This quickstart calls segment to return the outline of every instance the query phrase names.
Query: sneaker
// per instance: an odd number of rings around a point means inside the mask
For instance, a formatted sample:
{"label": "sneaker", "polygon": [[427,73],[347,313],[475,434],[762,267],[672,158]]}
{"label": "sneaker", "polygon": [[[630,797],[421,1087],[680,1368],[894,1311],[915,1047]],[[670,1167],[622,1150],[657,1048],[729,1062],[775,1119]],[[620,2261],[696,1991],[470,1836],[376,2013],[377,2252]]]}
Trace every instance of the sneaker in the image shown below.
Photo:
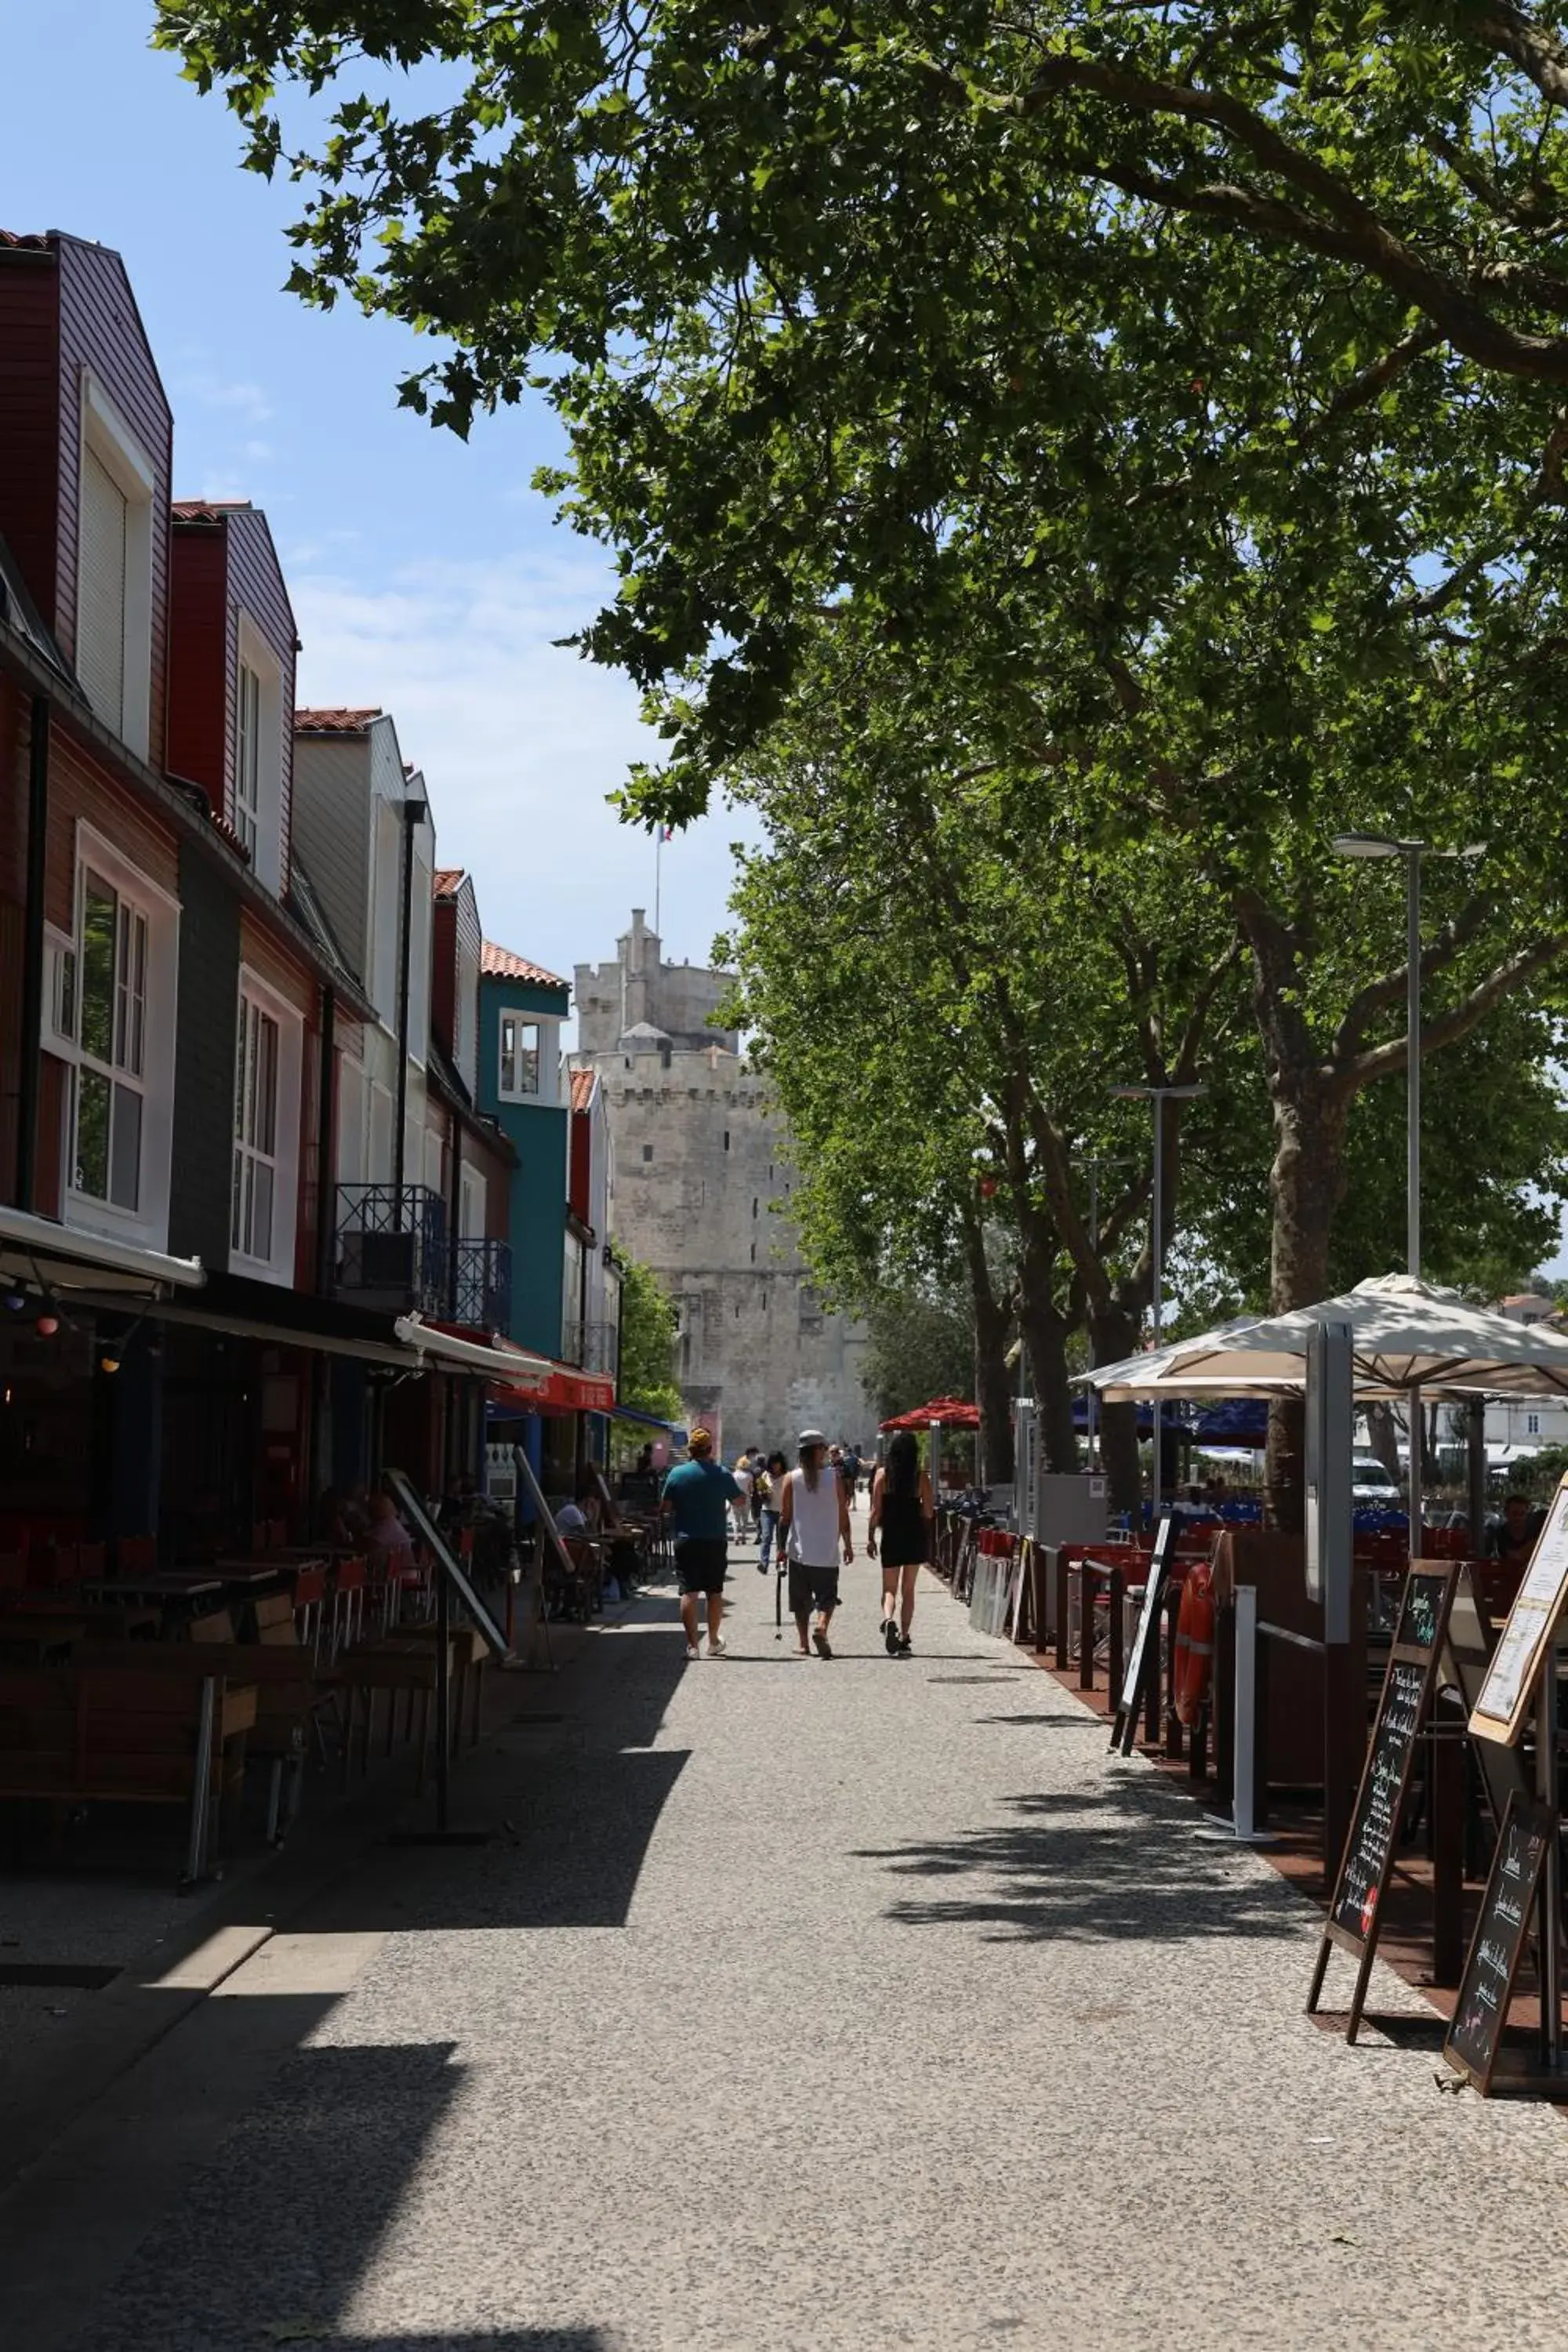
{"label": "sneaker", "polygon": [[881,1629],[888,1654],[892,1657],[900,1654],[900,1638],[896,1620],[890,1616],[883,1620]]}
{"label": "sneaker", "polygon": [[686,1656],[689,1661],[698,1659],[701,1654],[698,1645],[689,1642],[686,1647]]}
{"label": "sneaker", "polygon": [[727,1643],[721,1636],[710,1638],[707,1654],[710,1657],[721,1657],[727,1654]]}
{"label": "sneaker", "polygon": [[900,1634],[898,1639],[894,1654],[904,1657],[911,1655],[911,1642],[909,1634]]}
{"label": "sneaker", "polygon": [[833,1654],[826,1631],[820,1628],[813,1629],[811,1637],[817,1654],[824,1659],[830,1659]]}

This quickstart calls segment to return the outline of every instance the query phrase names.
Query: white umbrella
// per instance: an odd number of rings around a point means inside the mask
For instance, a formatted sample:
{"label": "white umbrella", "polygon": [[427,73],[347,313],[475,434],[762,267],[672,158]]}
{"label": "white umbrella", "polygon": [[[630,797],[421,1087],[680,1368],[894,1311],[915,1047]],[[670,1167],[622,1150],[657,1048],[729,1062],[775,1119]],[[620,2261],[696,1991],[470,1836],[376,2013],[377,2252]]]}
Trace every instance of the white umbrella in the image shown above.
{"label": "white umbrella", "polygon": [[1216,1330],[1161,1351],[1161,1358],[1132,1359],[1093,1374],[1095,1384],[1111,1394],[1186,1394],[1242,1392],[1269,1384],[1292,1390],[1303,1386],[1309,1333],[1315,1325],[1340,1320],[1351,1327],[1354,1379],[1359,1392],[1394,1396],[1416,1389],[1443,1392],[1497,1392],[1523,1395],[1568,1393],[1568,1336],[1540,1324],[1525,1325],[1466,1302],[1460,1295],[1403,1274],[1365,1280],[1346,1295],[1279,1317]]}

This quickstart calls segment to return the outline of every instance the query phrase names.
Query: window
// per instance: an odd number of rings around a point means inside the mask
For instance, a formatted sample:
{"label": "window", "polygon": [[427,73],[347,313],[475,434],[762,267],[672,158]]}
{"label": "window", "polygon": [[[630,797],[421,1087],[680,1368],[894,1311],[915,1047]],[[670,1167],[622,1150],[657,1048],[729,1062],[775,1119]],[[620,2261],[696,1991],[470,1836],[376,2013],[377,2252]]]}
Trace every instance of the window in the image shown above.
{"label": "window", "polygon": [[255,862],[260,824],[261,792],[261,682],[255,670],[241,659],[238,668],[235,724],[235,830],[247,855]]}
{"label": "window", "polygon": [[1540,1434],[1540,1418],[1539,1412],[1528,1412],[1527,1418],[1527,1434],[1533,1436]]}
{"label": "window", "polygon": [[502,1013],[500,1026],[500,1088],[501,1096],[511,1098],[537,1098],[541,1091],[541,1024],[515,1013]]}
{"label": "window", "polygon": [[[294,1279],[299,1186],[300,1127],[303,1055],[303,1019],[300,1010],[242,965],[237,1009],[235,1065],[230,1243],[231,1261],[253,1276],[291,1286]],[[359,1072],[346,1063],[341,1069],[340,1106],[349,1105],[354,1157],[359,1157],[363,1082]],[[353,1181],[360,1171],[351,1164],[346,1177]]]}
{"label": "window", "polygon": [[278,1020],[243,992],[239,1001],[236,1066],[236,1104],[230,1249],[246,1257],[269,1263],[274,1250],[274,1204],[278,1185],[277,1165],[279,1059],[279,1033]]}
{"label": "window", "polygon": [[83,869],[79,920],[79,1001],[70,1008],[79,1017],[71,1188],[85,1197],[134,1213],[141,1208],[148,949],[148,918],[92,869]]}
{"label": "window", "polygon": [[654,1157],[654,1147],[650,1144],[645,1144],[642,1148],[642,1159],[645,1163],[650,1163]]}
{"label": "window", "polygon": [[95,714],[139,756],[148,753],[152,649],[152,590],[153,469],[116,407],[90,373],[84,381],[80,450],[75,659],[79,675]]}
{"label": "window", "polygon": [[731,1149],[731,1130],[723,1130],[723,1150],[727,1154]]}

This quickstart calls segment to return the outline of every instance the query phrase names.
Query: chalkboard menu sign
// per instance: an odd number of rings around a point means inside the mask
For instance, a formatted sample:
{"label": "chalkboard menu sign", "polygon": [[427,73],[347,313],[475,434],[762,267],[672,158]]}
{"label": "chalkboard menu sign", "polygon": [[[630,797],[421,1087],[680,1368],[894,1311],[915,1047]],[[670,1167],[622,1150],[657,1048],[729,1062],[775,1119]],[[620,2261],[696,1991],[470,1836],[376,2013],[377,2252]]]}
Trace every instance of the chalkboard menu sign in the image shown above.
{"label": "chalkboard menu sign", "polygon": [[1307,2004],[1312,2013],[1318,2005],[1331,1946],[1352,1953],[1360,1963],[1347,2025],[1347,2041],[1356,2038],[1379,1927],[1379,1913],[1394,1862],[1398,1825],[1411,1774],[1416,1742],[1426,1718],[1455,1591],[1461,1571],[1458,1567],[1415,1561],[1407,1573],[1385,1676]]}
{"label": "chalkboard menu sign", "polygon": [[1178,1528],[1174,1514],[1167,1514],[1158,1525],[1144,1588],[1143,1600],[1126,1671],[1121,1696],[1113,1720],[1110,1745],[1113,1753],[1119,1745],[1125,1755],[1131,1753],[1148,1675],[1158,1664],[1158,1641],[1156,1629],[1168,1583]]}
{"label": "chalkboard menu sign", "polygon": [[1491,2084],[1514,1985],[1552,1838],[1557,1834],[1556,1815],[1548,1806],[1516,1795],[1510,1799],[1499,1840],[1443,2053],[1446,2062],[1485,2095]]}
{"label": "chalkboard menu sign", "polygon": [[1513,1745],[1532,1699],[1540,1670],[1568,1599],[1568,1478],[1559,1486],[1520,1589],[1498,1642],[1468,1725],[1473,1735]]}

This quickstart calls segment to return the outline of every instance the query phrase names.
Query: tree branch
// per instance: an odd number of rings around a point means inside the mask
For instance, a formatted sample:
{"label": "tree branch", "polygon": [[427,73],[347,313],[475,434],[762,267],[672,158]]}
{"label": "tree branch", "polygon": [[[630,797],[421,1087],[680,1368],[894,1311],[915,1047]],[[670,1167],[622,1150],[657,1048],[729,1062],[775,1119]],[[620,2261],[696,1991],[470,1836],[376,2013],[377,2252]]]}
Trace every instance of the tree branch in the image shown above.
{"label": "tree branch", "polygon": [[[1494,1006],[1568,953],[1568,931],[1554,933],[1519,950],[1498,966],[1458,1003],[1422,1028],[1422,1058],[1464,1038],[1475,1029]],[[1408,1062],[1409,1034],[1360,1055],[1335,1074],[1335,1092],[1345,1097],[1377,1079],[1405,1072]]]}
{"label": "tree branch", "polygon": [[[1408,987],[1407,964],[1366,985],[1352,1001],[1335,1031],[1331,1055],[1335,1066],[1354,1057],[1362,1049],[1367,1028],[1378,1014],[1399,1002]],[[1422,982],[1453,961],[1459,950],[1480,929],[1495,903],[1484,893],[1472,898],[1439,934],[1429,949],[1424,950],[1419,961]]]}

